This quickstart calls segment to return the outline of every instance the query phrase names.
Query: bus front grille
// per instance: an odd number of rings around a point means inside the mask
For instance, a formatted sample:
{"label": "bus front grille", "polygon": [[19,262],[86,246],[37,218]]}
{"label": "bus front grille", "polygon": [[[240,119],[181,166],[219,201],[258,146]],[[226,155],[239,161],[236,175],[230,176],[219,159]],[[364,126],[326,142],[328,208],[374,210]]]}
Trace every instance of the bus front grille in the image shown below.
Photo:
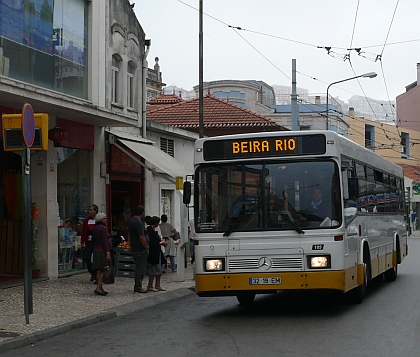
{"label": "bus front grille", "polygon": [[[228,272],[239,271],[257,270],[266,271],[290,271],[303,270],[303,256],[292,256],[286,257],[282,256],[282,257],[259,257],[230,258],[228,261]],[[267,261],[260,261],[265,258]]]}

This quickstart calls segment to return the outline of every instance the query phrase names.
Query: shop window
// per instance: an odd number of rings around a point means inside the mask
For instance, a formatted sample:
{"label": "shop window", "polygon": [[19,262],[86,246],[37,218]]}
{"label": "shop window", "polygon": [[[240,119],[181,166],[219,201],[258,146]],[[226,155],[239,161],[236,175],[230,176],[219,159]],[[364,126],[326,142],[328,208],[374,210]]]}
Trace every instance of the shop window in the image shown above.
{"label": "shop window", "polygon": [[160,141],[160,149],[171,156],[174,157],[174,140],[165,138],[161,138]]}
{"label": "shop window", "polygon": [[66,273],[82,269],[81,229],[84,218],[87,216],[91,198],[91,187],[90,183],[91,169],[91,151],[68,148],[60,148],[57,148],[57,199],[58,203],[57,210],[58,242],[58,268],[59,274]]}

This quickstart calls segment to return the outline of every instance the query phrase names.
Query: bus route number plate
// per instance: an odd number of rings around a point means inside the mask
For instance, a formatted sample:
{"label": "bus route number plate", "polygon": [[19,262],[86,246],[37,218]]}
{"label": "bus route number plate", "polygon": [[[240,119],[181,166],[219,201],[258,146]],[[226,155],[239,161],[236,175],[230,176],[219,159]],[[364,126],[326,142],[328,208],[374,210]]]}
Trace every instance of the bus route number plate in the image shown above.
{"label": "bus route number plate", "polygon": [[249,281],[249,285],[280,285],[282,281],[281,278],[282,277],[272,277],[268,278],[250,278]]}

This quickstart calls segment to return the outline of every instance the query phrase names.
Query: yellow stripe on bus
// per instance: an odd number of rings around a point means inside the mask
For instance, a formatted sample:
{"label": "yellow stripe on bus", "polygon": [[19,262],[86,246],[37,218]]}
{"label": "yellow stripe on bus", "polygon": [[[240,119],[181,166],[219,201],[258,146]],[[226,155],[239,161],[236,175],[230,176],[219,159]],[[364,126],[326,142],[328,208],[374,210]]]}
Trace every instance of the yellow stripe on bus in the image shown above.
{"label": "yellow stripe on bus", "polygon": [[[215,292],[220,291],[221,293],[229,291],[258,290],[285,290],[292,289],[296,290],[309,289],[330,289],[343,291],[347,291],[346,284],[355,286],[356,282],[356,274],[351,274],[349,268],[347,275],[352,275],[354,279],[346,279],[346,271],[328,271],[306,272],[258,273],[213,274],[196,274],[196,293],[209,292]],[[250,278],[277,278],[281,277],[281,284],[263,285],[250,285]]]}

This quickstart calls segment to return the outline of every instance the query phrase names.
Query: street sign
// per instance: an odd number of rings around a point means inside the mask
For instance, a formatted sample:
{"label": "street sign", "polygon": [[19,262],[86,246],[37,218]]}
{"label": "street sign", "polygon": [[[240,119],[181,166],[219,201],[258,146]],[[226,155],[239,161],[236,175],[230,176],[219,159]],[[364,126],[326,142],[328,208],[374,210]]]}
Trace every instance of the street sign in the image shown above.
{"label": "street sign", "polygon": [[32,108],[30,104],[26,103],[25,103],[22,110],[22,133],[25,144],[29,147],[33,145],[35,138],[35,122],[34,113]]}

